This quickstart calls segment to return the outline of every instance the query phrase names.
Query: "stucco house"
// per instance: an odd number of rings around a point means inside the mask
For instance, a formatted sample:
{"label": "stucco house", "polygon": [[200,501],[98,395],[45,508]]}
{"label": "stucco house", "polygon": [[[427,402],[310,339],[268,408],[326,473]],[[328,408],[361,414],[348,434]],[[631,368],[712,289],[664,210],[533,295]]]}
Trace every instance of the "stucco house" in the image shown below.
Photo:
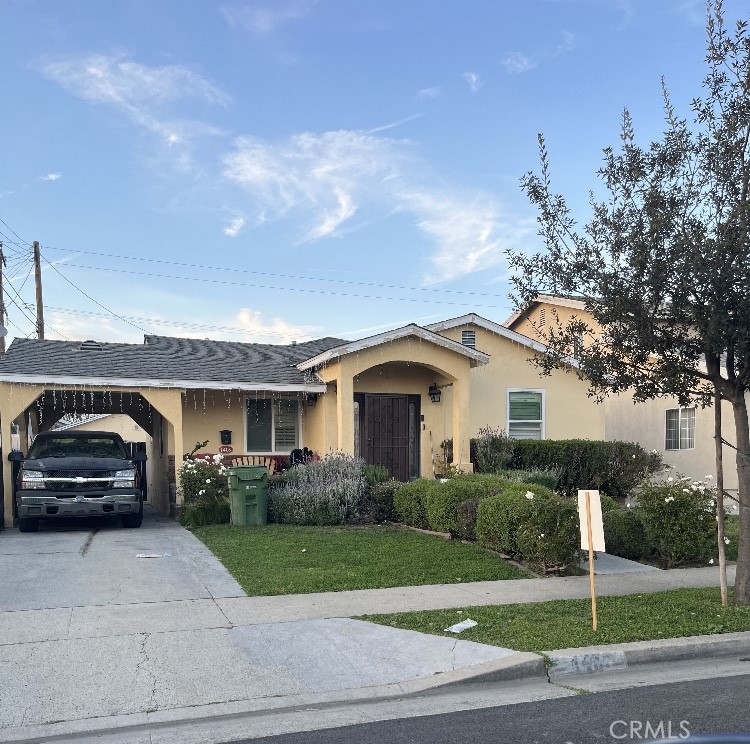
{"label": "stucco house", "polygon": [[[454,464],[470,472],[469,442],[481,426],[505,427],[515,437],[558,438],[603,438],[604,412],[586,397],[586,385],[564,370],[542,379],[527,359],[543,349],[538,342],[473,313],[425,327],[413,324],[355,341],[330,338],[288,345],[251,344],[147,335],[143,344],[102,343],[15,339],[0,361],[0,431],[3,443],[11,443],[11,429],[21,430],[21,451],[27,451],[26,433],[48,430],[65,414],[128,414],[153,440],[149,502],[166,513],[175,497],[173,467],[198,442],[207,442],[203,451],[228,455],[289,455],[291,450],[306,447],[321,455],[335,450],[362,456],[369,463],[385,465],[398,480],[432,476],[441,441],[453,437]],[[4,446],[4,524],[13,524],[12,480]]]}
{"label": "stucco house", "polygon": [[[678,472],[695,480],[703,480],[708,475],[716,477],[713,407],[702,408],[698,406],[681,407],[675,397],[662,397],[636,404],[629,394],[610,395],[603,403],[606,439],[638,442],[646,449],[660,452],[666,464]],[[601,328],[579,299],[541,294],[527,308],[510,316],[503,325],[543,343],[545,330],[555,326],[558,319],[564,325],[572,318],[586,321],[595,333],[601,333]],[[724,444],[724,488],[734,495],[737,490],[737,476],[734,450]],[[722,401],[722,420],[723,436],[726,441],[734,442],[734,421],[731,403]]]}

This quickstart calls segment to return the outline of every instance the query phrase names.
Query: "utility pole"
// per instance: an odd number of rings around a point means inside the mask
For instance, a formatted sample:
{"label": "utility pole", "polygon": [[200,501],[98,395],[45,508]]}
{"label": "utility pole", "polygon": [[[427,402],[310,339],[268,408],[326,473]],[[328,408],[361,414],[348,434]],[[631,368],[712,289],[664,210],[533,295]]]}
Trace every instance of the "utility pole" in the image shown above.
{"label": "utility pole", "polygon": [[44,339],[44,325],[43,310],[42,287],[42,283],[40,251],[40,246],[38,241],[33,241],[33,250],[35,274],[36,296],[37,326],[37,335],[38,339]]}
{"label": "utility pole", "polygon": [[[4,329],[5,325],[5,308],[3,283],[4,269],[7,264],[3,251],[3,244],[0,240],[0,329]],[[0,355],[4,354],[6,350],[5,339],[5,335],[4,332],[0,338]]]}

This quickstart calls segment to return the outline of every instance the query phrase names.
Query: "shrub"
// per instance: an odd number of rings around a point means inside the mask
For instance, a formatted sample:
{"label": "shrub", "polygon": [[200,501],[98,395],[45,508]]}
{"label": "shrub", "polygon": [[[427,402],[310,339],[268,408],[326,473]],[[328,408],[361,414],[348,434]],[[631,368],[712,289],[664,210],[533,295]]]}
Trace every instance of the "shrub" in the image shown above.
{"label": "shrub", "polygon": [[573,496],[579,489],[590,488],[603,491],[615,498],[624,498],[643,481],[644,474],[657,473],[663,466],[661,456],[654,451],[649,453],[638,444],[617,441],[569,440],[517,440],[514,444],[514,452],[510,467],[514,469],[532,470],[560,468],[558,488],[564,495]]}
{"label": "shrub", "polygon": [[556,497],[553,492],[541,486],[530,484],[510,484],[501,492],[483,499],[478,505],[476,527],[476,539],[484,546],[506,555],[519,555],[520,551],[517,541],[518,532],[522,524],[530,518],[535,500],[543,500]]}
{"label": "shrub", "polygon": [[562,571],[571,566],[578,565],[581,559],[579,522],[577,505],[571,499],[562,499],[556,495],[550,498],[534,499],[527,517],[520,524],[517,535],[518,552],[522,559],[539,567],[544,574],[553,571]]}
{"label": "shrub", "polygon": [[382,465],[364,465],[362,473],[368,488],[371,489],[378,484],[391,480],[391,476],[387,468]]}
{"label": "shrub", "polygon": [[706,561],[716,553],[716,523],[712,489],[687,477],[678,477],[676,481],[670,478],[668,482],[656,484],[646,483],[638,495],[638,513],[650,542],[656,549],[664,566],[670,568],[686,561]]}
{"label": "shrub", "polygon": [[183,507],[180,516],[180,522],[186,526],[200,526],[211,524],[228,523],[230,519],[230,507],[226,472],[221,455],[198,457],[187,456],[179,470],[180,482],[179,490],[182,497]]}
{"label": "shrub", "polygon": [[459,503],[456,510],[457,534],[461,539],[473,541],[476,539],[476,526],[478,507],[480,500],[479,498],[469,498]]}
{"label": "shrub", "polygon": [[447,532],[454,536],[459,534],[458,518],[457,509],[459,504],[467,499],[473,498],[480,499],[487,493],[484,484],[473,477],[474,476],[458,476],[443,483],[438,483],[426,493],[425,501],[427,520],[431,529],[440,532]]}
{"label": "shrub", "polygon": [[475,440],[474,455],[474,460],[477,470],[484,473],[493,473],[506,467],[513,457],[514,447],[514,441],[506,433],[504,429],[487,426],[479,429],[478,435]]}
{"label": "shrub", "polygon": [[602,514],[612,511],[622,511],[621,507],[616,500],[604,493],[600,493],[600,498],[601,510]]}
{"label": "shrub", "polygon": [[608,554],[614,555],[633,560],[637,560],[650,554],[652,549],[645,531],[644,526],[636,510],[618,508],[604,510],[604,499],[602,499],[602,512],[606,550]]}
{"label": "shrub", "polygon": [[363,475],[363,460],[341,453],[331,453],[323,459],[299,464],[284,473],[282,477],[274,480],[269,490],[269,507],[274,521],[287,524],[310,525],[330,525],[351,523],[359,517],[366,485]]}
{"label": "shrub", "polygon": [[555,468],[547,470],[533,470],[529,471],[504,469],[496,471],[496,474],[512,482],[523,483],[531,483],[544,486],[552,491],[556,490],[561,472],[559,468]]}
{"label": "shrub", "polygon": [[387,481],[379,482],[370,487],[365,498],[365,504],[363,510],[367,521],[377,523],[392,522],[397,520],[397,515],[394,503],[394,496],[397,491],[403,484],[395,479],[389,477]]}
{"label": "shrub", "polygon": [[429,524],[427,520],[426,501],[427,494],[433,487],[441,485],[435,481],[421,478],[406,484],[401,485],[396,491],[394,498],[394,506],[399,519],[406,525],[422,529],[429,529]]}

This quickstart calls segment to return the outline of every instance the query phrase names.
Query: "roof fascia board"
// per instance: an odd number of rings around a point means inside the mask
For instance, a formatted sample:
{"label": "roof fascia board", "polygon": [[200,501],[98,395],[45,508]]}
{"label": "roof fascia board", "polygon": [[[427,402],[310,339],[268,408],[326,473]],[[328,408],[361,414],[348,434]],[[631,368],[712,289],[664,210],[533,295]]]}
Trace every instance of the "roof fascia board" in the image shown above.
{"label": "roof fascia board", "polygon": [[113,378],[62,376],[48,376],[13,374],[0,375],[0,382],[27,384],[54,385],[86,385],[98,387],[113,386],[119,387],[196,389],[257,391],[325,393],[326,389],[325,383],[286,384],[280,383],[253,383],[230,381],[173,380],[157,379]]}
{"label": "roof fascia board", "polygon": [[331,349],[298,364],[297,367],[301,372],[324,364],[332,359],[378,346],[382,344],[412,336],[416,336],[428,342],[451,350],[468,357],[477,365],[487,364],[489,360],[489,355],[465,346],[459,343],[441,336],[428,328],[424,328],[415,324],[410,325],[356,341]]}
{"label": "roof fascia board", "polygon": [[480,316],[472,313],[467,315],[433,324],[427,327],[434,331],[450,329],[463,325],[472,324],[494,333],[514,342],[540,352],[544,353],[547,349],[545,345],[526,336]]}

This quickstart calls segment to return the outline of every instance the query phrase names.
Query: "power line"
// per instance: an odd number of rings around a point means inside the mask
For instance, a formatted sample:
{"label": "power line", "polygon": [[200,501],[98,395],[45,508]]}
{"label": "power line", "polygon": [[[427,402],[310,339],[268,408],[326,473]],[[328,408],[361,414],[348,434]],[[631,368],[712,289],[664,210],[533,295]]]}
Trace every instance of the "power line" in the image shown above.
{"label": "power line", "polygon": [[499,305],[478,305],[474,303],[456,302],[437,299],[433,300],[410,297],[395,297],[330,291],[307,288],[280,286],[214,279],[203,277],[191,277],[139,272],[133,270],[91,266],[67,263],[66,266],[82,269],[156,278],[207,283],[225,286],[235,286],[284,292],[294,292],[320,295],[400,302],[411,302],[479,308],[488,308],[497,309],[505,306]]}
{"label": "power line", "polygon": [[131,261],[138,261],[194,269],[220,271],[286,279],[292,279],[304,281],[315,281],[387,289],[395,289],[413,292],[427,292],[439,294],[450,294],[481,297],[496,297],[496,293],[484,293],[460,290],[440,289],[428,287],[418,287],[368,282],[358,282],[350,280],[294,275],[231,267],[203,265],[137,256],[126,256],[115,254],[66,248],[45,246],[45,250],[51,250],[71,252],[87,255]]}
{"label": "power line", "polygon": [[108,308],[96,300],[62,274],[50,261],[43,257],[46,263],[63,279],[81,294],[111,315],[136,328],[144,333],[149,334],[150,332],[143,328],[129,321]]}

